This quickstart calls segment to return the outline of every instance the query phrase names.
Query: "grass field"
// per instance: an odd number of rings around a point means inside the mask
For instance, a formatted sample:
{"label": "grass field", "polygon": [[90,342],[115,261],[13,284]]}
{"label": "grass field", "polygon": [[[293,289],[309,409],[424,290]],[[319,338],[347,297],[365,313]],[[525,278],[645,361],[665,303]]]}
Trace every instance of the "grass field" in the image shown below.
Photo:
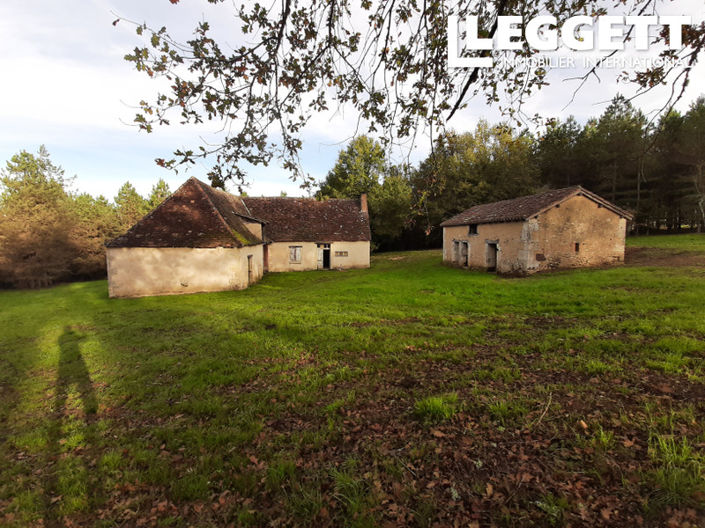
{"label": "grass field", "polygon": [[[370,270],[273,274],[246,291],[109,301],[105,281],[77,283],[39,291],[0,291],[0,524],[8,526],[578,526],[702,526],[705,503],[705,266],[636,266],[542,274],[520,280],[442,267],[438,250],[377,255]],[[701,237],[691,236],[654,238],[662,251],[705,252]],[[653,244],[648,239],[631,241],[631,246]]]}
{"label": "grass field", "polygon": [[632,247],[643,247],[667,249],[676,251],[693,252],[705,252],[705,235],[701,234],[685,234],[681,235],[651,236],[643,236],[631,237],[627,239],[627,246]]}

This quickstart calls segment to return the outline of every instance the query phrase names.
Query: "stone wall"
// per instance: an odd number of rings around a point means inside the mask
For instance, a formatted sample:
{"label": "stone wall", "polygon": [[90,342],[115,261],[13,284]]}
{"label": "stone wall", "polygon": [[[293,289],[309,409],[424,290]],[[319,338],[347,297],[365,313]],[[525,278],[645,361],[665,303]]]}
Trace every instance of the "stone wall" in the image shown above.
{"label": "stone wall", "polygon": [[[318,248],[315,242],[276,242],[267,245],[268,257],[268,272],[306,271],[318,269]],[[370,245],[368,241],[357,241],[355,242],[330,242],[331,258],[330,269],[370,268]],[[290,261],[290,246],[301,246],[301,261],[297,263]],[[347,253],[347,256],[340,255],[336,257],[336,252]]]}
{"label": "stone wall", "polygon": [[[108,274],[109,297],[136,297],[156,295],[192,293],[242,289],[261,278],[263,273],[263,245],[257,245],[240,248],[108,248],[106,253]],[[248,278],[248,256],[251,257],[252,276]]]}
{"label": "stone wall", "polygon": [[526,265],[526,254],[522,236],[523,222],[510,222],[512,223],[482,224],[477,226],[477,234],[469,234],[469,226],[444,227],[443,241],[443,261],[452,265],[460,265],[464,264],[454,259],[454,242],[467,243],[469,248],[468,259],[468,267],[475,269],[487,269],[488,244],[497,244],[497,271],[501,273],[520,273],[525,271]]}
{"label": "stone wall", "polygon": [[457,259],[455,242],[469,245],[468,268],[487,269],[488,244],[497,244],[497,273],[520,274],[550,269],[597,266],[623,262],[627,221],[608,209],[583,196],[577,195],[523,222],[515,222],[477,225],[477,234],[471,234],[469,226],[444,227],[443,244],[443,261],[452,265],[462,265],[464,258]]}
{"label": "stone wall", "polygon": [[532,271],[561,268],[586,267],[620,263],[624,261],[627,220],[606,208],[583,196],[574,196],[568,200],[527,221],[527,229],[530,239],[527,249],[527,270]]}

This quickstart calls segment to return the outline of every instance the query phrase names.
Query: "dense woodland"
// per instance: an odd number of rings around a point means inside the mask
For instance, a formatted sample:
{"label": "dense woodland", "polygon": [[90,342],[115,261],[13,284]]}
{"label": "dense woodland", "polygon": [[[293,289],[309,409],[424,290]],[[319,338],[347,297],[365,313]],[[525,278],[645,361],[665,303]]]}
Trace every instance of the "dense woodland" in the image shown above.
{"label": "dense woodland", "polygon": [[162,179],[155,184],[148,199],[143,198],[128,181],[122,186],[112,202],[102,196],[96,198],[86,193],[71,192],[71,179],[65,177],[64,170],[52,162],[46,149],[42,146],[36,154],[22,151],[8,161],[0,179],[0,285],[20,287],[42,287],[59,281],[97,278],[105,275],[105,241],[123,232],[170,194],[168,186]]}
{"label": "dense woodland", "polygon": [[492,125],[481,120],[473,132],[460,134],[449,131],[437,138],[432,153],[416,167],[388,164],[381,146],[364,137],[357,138],[340,154],[336,164],[322,184],[318,197],[353,197],[364,191],[369,194],[374,247],[381,250],[441,247],[441,232],[438,226],[443,220],[473,205],[517,197],[546,189],[581,185],[636,213],[631,232],[643,233],[704,229],[705,220],[705,97],[695,100],[685,114],[673,112],[652,123],[624,97],[616,96],[601,115],[581,125],[572,117],[564,121],[552,120],[538,135],[514,128],[505,123]]}
{"label": "dense woodland", "polygon": [[[624,97],[617,96],[601,115],[581,125],[573,118],[552,121],[536,135],[503,123],[493,125],[481,120],[472,133],[445,132],[435,140],[433,152],[417,166],[390,163],[382,145],[363,135],[355,139],[344,149],[318,190],[317,198],[355,198],[364,192],[368,193],[374,250],[411,249],[441,246],[439,222],[473,205],[515,197],[547,189],[579,184],[636,213],[631,230],[639,232],[702,230],[705,225],[705,97],[698,98],[684,114],[672,112],[653,123]],[[96,278],[105,275],[104,242],[124,231],[171,193],[163,179],[155,184],[148,198],[141,197],[128,181],[112,200],[72,191],[71,182],[42,146],[36,154],[23,151],[10,158],[0,177],[0,285],[18,287],[40,287],[60,281]]]}

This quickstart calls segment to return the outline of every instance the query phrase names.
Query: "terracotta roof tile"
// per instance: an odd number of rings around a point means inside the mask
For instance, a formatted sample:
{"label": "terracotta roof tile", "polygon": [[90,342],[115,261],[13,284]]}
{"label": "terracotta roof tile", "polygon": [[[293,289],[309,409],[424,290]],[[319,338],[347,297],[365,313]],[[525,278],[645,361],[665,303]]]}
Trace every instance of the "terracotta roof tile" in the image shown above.
{"label": "terracotta roof tile", "polygon": [[631,213],[627,212],[595,194],[579,186],[575,186],[518,198],[474,206],[441,223],[441,227],[447,227],[463,225],[497,223],[523,221],[551,206],[579,193],[628,219],[632,217]]}
{"label": "terracotta roof tile", "polygon": [[272,241],[304,241],[317,242],[340,241],[369,241],[371,237],[368,213],[361,211],[359,200],[350,200],[332,199],[321,201],[303,198],[271,197],[267,198],[243,197],[242,199],[253,217],[266,221],[265,232],[266,238]]}
{"label": "terracotta roof tile", "polygon": [[262,243],[245,225],[245,219],[249,218],[248,211],[240,199],[222,191],[216,190],[195,178],[191,178],[161,204],[132,227],[124,234],[108,242],[106,247],[149,247],[154,248],[177,247],[197,247],[201,248],[224,247],[240,247]]}

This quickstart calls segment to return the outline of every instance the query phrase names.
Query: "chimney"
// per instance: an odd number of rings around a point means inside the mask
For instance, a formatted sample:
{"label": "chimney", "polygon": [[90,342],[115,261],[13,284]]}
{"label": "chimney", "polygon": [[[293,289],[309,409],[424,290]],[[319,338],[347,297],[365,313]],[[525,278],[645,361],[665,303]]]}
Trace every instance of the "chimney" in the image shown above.
{"label": "chimney", "polygon": [[361,212],[368,213],[367,197],[367,193],[362,193],[360,196],[360,208]]}

